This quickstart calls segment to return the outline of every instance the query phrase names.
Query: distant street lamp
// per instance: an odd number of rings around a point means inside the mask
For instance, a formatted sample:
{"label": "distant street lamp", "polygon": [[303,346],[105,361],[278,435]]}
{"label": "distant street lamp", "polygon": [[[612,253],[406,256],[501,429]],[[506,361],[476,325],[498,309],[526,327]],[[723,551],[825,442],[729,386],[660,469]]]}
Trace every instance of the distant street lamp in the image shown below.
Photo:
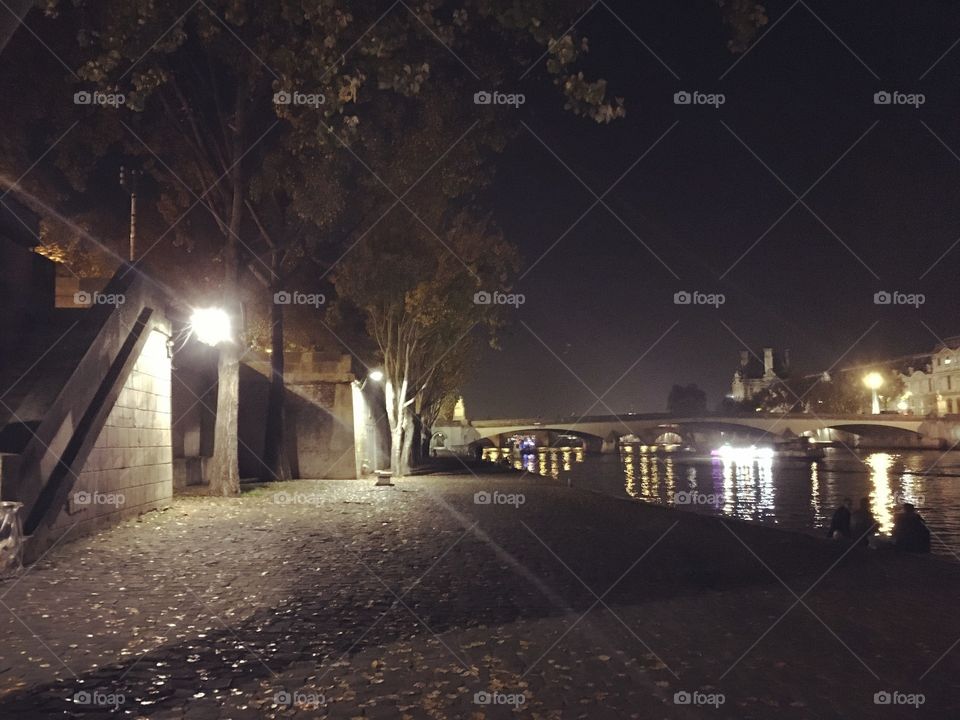
{"label": "distant street lamp", "polygon": [[865,386],[869,388],[872,392],[872,414],[880,414],[879,397],[877,391],[883,384],[884,382],[882,375],[877,372],[871,372],[864,376],[863,381]]}
{"label": "distant street lamp", "polygon": [[190,329],[200,342],[215,347],[220,344],[230,342],[232,338],[231,320],[227,312],[220,308],[198,308],[193,311],[190,321]]}

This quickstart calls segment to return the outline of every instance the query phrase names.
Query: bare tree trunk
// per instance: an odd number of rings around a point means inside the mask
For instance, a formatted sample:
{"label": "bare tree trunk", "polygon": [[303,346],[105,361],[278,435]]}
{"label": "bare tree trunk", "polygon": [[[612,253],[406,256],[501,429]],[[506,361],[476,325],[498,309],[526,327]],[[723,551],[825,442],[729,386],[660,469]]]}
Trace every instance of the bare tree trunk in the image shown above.
{"label": "bare tree trunk", "polygon": [[[238,432],[240,352],[240,321],[242,317],[238,291],[239,271],[239,250],[237,241],[242,217],[243,201],[239,163],[232,172],[232,198],[229,230],[225,239],[224,264],[224,308],[231,319],[234,337],[219,346],[217,406],[214,440],[214,450],[209,477],[210,493],[217,495],[235,495],[240,493],[240,484],[238,460]],[[242,125],[242,118],[238,117],[238,126]]]}
{"label": "bare tree trunk", "polygon": [[421,450],[420,449],[421,458],[430,458],[430,446],[432,439],[432,433],[430,429],[425,427],[421,429],[421,436],[420,440]]}
{"label": "bare tree trunk", "polygon": [[421,465],[425,456],[423,452],[423,430],[421,417],[415,413],[411,413],[411,433],[410,443],[411,449],[409,455],[413,467],[417,467]]}
{"label": "bare tree trunk", "polygon": [[403,401],[405,394],[405,385],[401,384],[400,392],[397,392],[392,379],[388,379],[385,385],[385,398],[388,422],[390,427],[391,444],[390,453],[390,468],[392,476],[399,477],[403,476],[402,462],[404,437],[403,430]]}
{"label": "bare tree trunk", "polygon": [[[265,427],[263,469],[267,480],[286,480],[291,478],[290,465],[285,446],[284,316],[282,303],[273,302],[271,308],[271,371]],[[276,281],[270,292],[275,295],[280,289],[278,281],[279,277],[278,256],[274,251],[272,265],[273,277]]]}
{"label": "bare tree trunk", "polygon": [[414,428],[413,414],[408,408],[404,408],[402,417],[403,419],[403,438],[400,461],[401,476],[409,475],[411,468],[411,461],[415,435]]}
{"label": "bare tree trunk", "polygon": [[401,477],[404,475],[403,464],[403,431],[401,423],[397,423],[395,427],[391,428],[391,461],[390,468],[394,477]]}
{"label": "bare tree trunk", "polygon": [[[214,450],[209,477],[210,493],[217,495],[234,495],[240,492],[238,457],[238,433],[240,350],[239,339],[235,338],[220,345],[219,351],[216,418],[214,437]],[[229,239],[225,257],[224,306],[234,323],[241,317],[237,288],[237,250],[235,241]],[[239,329],[235,327],[234,334]]]}

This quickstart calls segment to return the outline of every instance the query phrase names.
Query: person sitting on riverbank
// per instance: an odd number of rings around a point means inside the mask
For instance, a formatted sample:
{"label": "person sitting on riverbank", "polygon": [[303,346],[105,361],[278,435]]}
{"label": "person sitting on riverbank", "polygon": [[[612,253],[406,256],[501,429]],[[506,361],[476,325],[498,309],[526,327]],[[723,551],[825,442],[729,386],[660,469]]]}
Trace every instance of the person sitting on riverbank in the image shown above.
{"label": "person sitting on riverbank", "polygon": [[852,500],[848,497],[843,499],[842,503],[833,514],[830,526],[827,534],[829,538],[836,539],[849,539],[850,535],[850,526],[851,514],[850,509],[852,505]]}
{"label": "person sitting on riverbank", "polygon": [[876,521],[870,509],[870,503],[869,498],[865,497],[860,499],[859,506],[857,510],[853,512],[850,518],[850,535],[858,544],[869,545],[870,539],[876,527]]}
{"label": "person sitting on riverbank", "polygon": [[894,521],[893,534],[893,541],[896,548],[908,552],[926,553],[930,551],[930,533],[922,517],[916,511],[914,506],[910,503],[904,503],[902,512],[897,515]]}

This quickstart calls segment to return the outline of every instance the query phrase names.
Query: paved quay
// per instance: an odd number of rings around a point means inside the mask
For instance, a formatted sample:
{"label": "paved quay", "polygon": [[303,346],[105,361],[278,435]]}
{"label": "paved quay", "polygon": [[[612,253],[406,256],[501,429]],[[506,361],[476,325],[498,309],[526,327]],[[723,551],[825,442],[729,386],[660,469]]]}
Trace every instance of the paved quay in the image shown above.
{"label": "paved quay", "polygon": [[417,476],[380,489],[368,481],[297,481],[258,487],[237,498],[177,497],[170,507],[92,536],[61,544],[18,578],[0,583],[0,718],[118,717],[171,718],[652,718],[960,718],[960,559],[909,556],[847,548],[816,538],[596,495],[531,476],[491,473]]}

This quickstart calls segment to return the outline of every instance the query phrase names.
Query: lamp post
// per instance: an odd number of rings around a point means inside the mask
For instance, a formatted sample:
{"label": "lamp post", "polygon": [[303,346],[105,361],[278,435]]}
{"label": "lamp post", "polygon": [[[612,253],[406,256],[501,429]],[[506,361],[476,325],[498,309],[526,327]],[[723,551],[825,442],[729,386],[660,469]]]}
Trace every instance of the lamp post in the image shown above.
{"label": "lamp post", "polygon": [[884,380],[881,374],[877,372],[871,372],[863,377],[864,385],[872,391],[872,406],[871,410],[873,415],[880,414],[879,397],[877,391],[883,384]]}
{"label": "lamp post", "polygon": [[[380,472],[377,467],[378,463],[378,447],[377,424],[372,412],[369,412],[369,416],[372,422],[368,421],[367,426],[367,434],[372,445],[372,452],[373,470],[377,479],[376,486],[392,486],[389,472],[385,475]],[[369,371],[362,383],[354,381],[358,393],[362,393],[368,382],[372,381],[377,384],[381,383],[384,378],[384,374],[382,370],[376,368]],[[364,408],[369,411],[365,399],[364,399]]]}

